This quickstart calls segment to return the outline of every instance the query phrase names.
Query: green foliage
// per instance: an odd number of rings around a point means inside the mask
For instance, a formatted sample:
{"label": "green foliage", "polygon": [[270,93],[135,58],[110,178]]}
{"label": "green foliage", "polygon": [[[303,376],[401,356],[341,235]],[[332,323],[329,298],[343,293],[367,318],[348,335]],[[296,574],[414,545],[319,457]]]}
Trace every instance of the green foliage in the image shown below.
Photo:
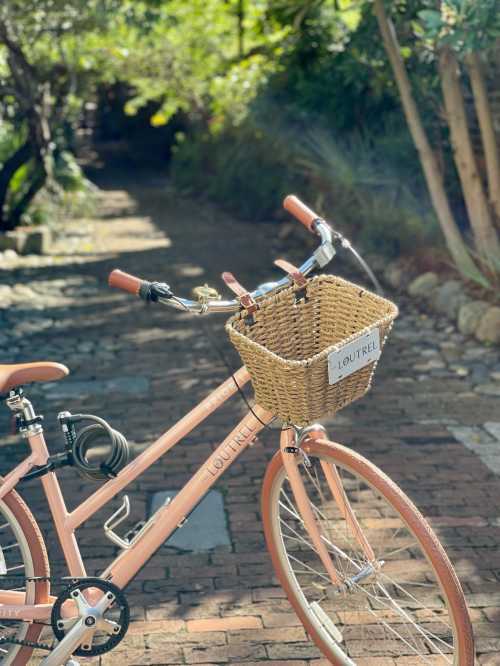
{"label": "green foliage", "polygon": [[337,130],[349,131],[355,128],[361,131],[379,122],[380,116],[395,107],[395,95],[390,86],[391,79],[380,43],[372,39],[376,26],[371,12],[364,8],[362,21],[354,32],[348,32],[338,16],[328,13],[328,22],[321,24],[321,31],[317,21],[304,20],[294,45],[283,56],[283,71],[275,76],[272,84],[275,97],[287,107],[289,114],[305,120],[320,117]]}
{"label": "green foliage", "polygon": [[96,214],[97,206],[97,188],[87,180],[78,191],[68,191],[60,190],[57,195],[44,189],[36,196],[28,210],[22,217],[22,223],[29,226],[44,225],[54,228],[61,228],[69,218],[91,217]]}
{"label": "green foliage", "polygon": [[333,134],[317,124],[312,130],[278,120],[277,109],[268,108],[266,112],[254,113],[236,130],[232,128],[216,135],[205,133],[201,141],[197,133],[194,138],[182,136],[178,142],[171,167],[171,174],[176,184],[183,190],[213,199],[244,218],[267,221],[281,217],[280,202],[287,193],[297,192],[318,211],[331,216],[348,235],[356,237],[367,249],[376,250],[390,256],[436,242],[438,229],[420,172],[413,169],[417,158],[403,125],[389,124],[382,134],[366,137],[354,133],[348,138],[334,138]]}
{"label": "green foliage", "polygon": [[307,133],[298,147],[297,163],[316,194],[318,207],[333,211],[339,222],[369,248],[393,256],[403,251],[412,250],[436,239],[436,225],[420,174],[411,173],[408,162],[405,169],[399,170],[394,157],[397,153],[398,141],[405,145],[407,157],[412,154],[417,159],[401,127],[399,136],[386,133],[363,138],[358,134],[352,134],[348,140],[335,139],[330,132],[316,129]]}
{"label": "green foliage", "polygon": [[450,46],[459,56],[471,51],[482,51],[493,46],[496,40],[500,35],[500,12],[497,0],[444,0],[438,9],[434,8],[424,9],[418,12],[423,30],[417,29],[417,35],[435,44]]}
{"label": "green foliage", "polygon": [[56,157],[54,174],[56,182],[60,185],[65,192],[77,192],[86,189],[88,181],[84,176],[73,155],[68,151],[61,151]]}
{"label": "green foliage", "polygon": [[0,115],[0,164],[4,162],[16,149],[18,149],[25,139],[25,133],[21,130],[15,127],[15,125],[7,120],[2,120]]}
{"label": "green foliage", "polygon": [[275,218],[280,202],[285,195],[296,188],[299,181],[290,168],[290,146],[278,132],[265,132],[247,122],[237,128],[231,128],[215,135],[206,133],[193,139],[182,136],[174,149],[174,156],[170,171],[175,183],[183,190],[197,195],[201,194],[217,201],[222,205],[245,219],[268,220]]}
{"label": "green foliage", "polygon": [[62,186],[75,193],[85,188],[78,169],[67,156],[67,149],[71,146],[73,133],[79,122],[84,104],[93,94],[100,81],[113,80],[113,60],[107,56],[112,49],[112,31],[115,17],[125,4],[117,0],[8,0],[0,5],[0,125],[14,126],[16,140],[9,145],[0,139],[4,152],[0,157],[3,168],[0,191],[0,228],[7,229],[30,217],[29,206],[42,187],[47,183],[46,197],[51,192],[57,203]]}
{"label": "green foliage", "polygon": [[53,227],[62,226],[67,218],[87,217],[91,216],[96,213],[98,188],[86,178],[74,157],[69,151],[64,151],[56,155],[55,160],[54,178],[58,186],[55,190],[44,189],[36,196],[28,210],[23,216],[22,223],[30,225],[44,224]]}
{"label": "green foliage", "polygon": [[161,106],[150,120],[155,127],[164,124],[176,113],[181,111],[195,120],[213,115],[216,123],[218,116],[231,116],[233,122],[238,122],[261,84],[274,69],[280,41],[285,38],[288,29],[276,24],[263,26],[267,2],[248,3],[244,21],[245,52],[239,53],[237,18],[238,3],[234,0],[223,2],[219,0],[171,0],[167,3],[126,2],[115,18],[112,31],[121,47],[111,54],[115,62],[117,77],[124,74],[135,92],[125,107],[126,113],[132,115],[151,101],[159,102]]}
{"label": "green foliage", "polygon": [[[96,200],[96,187],[86,179],[74,156],[68,151],[56,152],[54,175],[57,188],[51,191],[42,191],[36,198],[29,209],[23,216],[21,221],[26,224],[53,224],[57,222],[62,222],[65,217],[72,216],[89,215],[95,210]],[[25,140],[25,132],[16,132],[16,128],[8,123],[0,123],[0,164],[12,154]],[[22,165],[15,173],[10,182],[9,191],[9,200],[12,205],[19,199],[31,181],[33,170],[33,160]]]}
{"label": "green foliage", "polygon": [[[334,215],[336,222],[367,247],[393,256],[438,240],[437,226],[413,144],[399,112],[399,104],[380,41],[372,39],[377,27],[367,3],[281,0],[268,5],[265,17],[275,25],[287,26],[274,66],[258,79],[256,89],[242,105],[237,82],[226,83],[227,99],[219,108],[215,99],[209,107],[211,114],[206,122],[200,117],[187,136],[182,134],[174,151],[171,173],[176,183],[183,189],[212,198],[245,218],[269,220],[281,215],[280,202],[285,194],[296,191],[320,211]],[[420,63],[412,50],[405,54],[411,69],[427,69],[426,63]]]}
{"label": "green foliage", "polygon": [[[9,20],[15,41],[27,56],[38,87],[37,94],[46,98],[54,181],[57,187],[38,196],[29,216],[42,219],[54,201],[67,211],[84,200],[89,187],[70,153],[73,133],[80,123],[86,103],[95,101],[97,89],[119,87],[131,92],[123,110],[140,122],[141,110],[154,128],[181,121],[186,131],[178,136],[170,171],[179,187],[210,196],[244,217],[269,220],[277,217],[282,196],[294,190],[324,211],[334,211],[339,223],[370,247],[392,254],[437,240],[436,226],[416,153],[402,119],[397,90],[381,42],[370,2],[354,0],[139,0],[7,0],[0,5],[0,22]],[[398,0],[387,4],[403,43],[401,53],[414,86],[417,103],[442,163],[452,193],[457,179],[450,160],[448,139],[442,129],[440,92],[433,61],[438,45],[447,43],[461,56],[470,49],[489,49],[500,32],[497,0],[445,0],[439,5],[430,0]],[[0,45],[0,160],[4,162],[29,136],[26,105],[12,75],[7,47]],[[9,200],[16,201],[37,172],[29,161],[16,172],[10,185]]]}

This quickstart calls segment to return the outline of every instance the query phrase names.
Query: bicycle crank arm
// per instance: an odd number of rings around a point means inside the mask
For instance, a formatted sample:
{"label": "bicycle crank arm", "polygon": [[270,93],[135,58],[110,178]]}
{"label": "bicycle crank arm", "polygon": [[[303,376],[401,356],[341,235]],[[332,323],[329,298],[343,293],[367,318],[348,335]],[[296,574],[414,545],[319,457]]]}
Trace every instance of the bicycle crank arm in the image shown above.
{"label": "bicycle crank arm", "polygon": [[64,637],[47,657],[41,661],[41,666],[60,666],[67,663],[74,651],[83,643],[87,640],[92,637],[94,626],[90,629],[85,623],[85,618],[81,617],[75,624],[65,637]]}

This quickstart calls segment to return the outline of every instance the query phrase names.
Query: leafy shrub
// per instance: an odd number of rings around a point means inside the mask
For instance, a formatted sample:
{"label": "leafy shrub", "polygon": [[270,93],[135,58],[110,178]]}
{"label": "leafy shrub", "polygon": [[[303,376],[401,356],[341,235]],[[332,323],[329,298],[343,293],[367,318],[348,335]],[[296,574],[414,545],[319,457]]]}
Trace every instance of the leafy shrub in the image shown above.
{"label": "leafy shrub", "polygon": [[288,167],[291,156],[290,148],[279,134],[267,133],[247,123],[241,126],[223,132],[215,136],[207,133],[194,139],[182,135],[174,149],[171,173],[175,183],[186,191],[200,193],[216,201],[242,217],[263,220],[275,217],[281,199],[289,192],[299,187],[300,181]]}
{"label": "leafy shrub", "polygon": [[355,237],[365,248],[392,256],[438,240],[437,226],[409,136],[402,126],[397,132],[394,126],[377,136],[368,137],[352,132],[347,138],[337,139],[317,121],[306,126],[289,123],[272,107],[266,115],[260,110],[252,114],[237,128],[230,127],[216,134],[195,132],[191,136],[181,135],[174,151],[171,172],[174,182],[184,190],[203,194],[244,218],[264,220],[280,217],[280,202],[287,193],[296,192],[314,208],[332,219],[351,237]]}
{"label": "leafy shrub", "polygon": [[[323,129],[314,129],[307,133],[297,147],[297,161],[313,195],[311,200],[321,212],[332,215],[344,229],[348,230],[348,235],[353,235],[367,248],[393,257],[403,251],[413,250],[437,239],[438,227],[421,178],[420,169],[410,171],[406,165],[406,172],[393,162],[394,158],[387,149],[389,139],[383,136],[380,147],[377,138],[368,139],[352,133],[349,139],[337,140]],[[407,163],[411,164],[407,154],[413,152],[407,144],[406,149]]]}
{"label": "leafy shrub", "polygon": [[61,151],[56,155],[54,163],[54,174],[55,182],[52,186],[46,187],[39,192],[22,218],[23,224],[32,225],[44,224],[51,226],[62,225],[66,218],[90,216],[94,214],[96,209],[98,188],[86,178],[73,155],[66,151]]}

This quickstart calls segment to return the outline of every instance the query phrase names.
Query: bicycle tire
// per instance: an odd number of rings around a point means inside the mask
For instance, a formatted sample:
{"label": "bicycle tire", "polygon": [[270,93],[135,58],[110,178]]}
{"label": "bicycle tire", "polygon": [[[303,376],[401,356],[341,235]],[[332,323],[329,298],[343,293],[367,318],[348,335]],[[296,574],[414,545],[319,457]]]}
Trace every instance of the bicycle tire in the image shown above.
{"label": "bicycle tire", "polygon": [[[20,531],[26,543],[29,554],[29,561],[23,553],[26,571],[31,577],[49,577],[50,569],[44,540],[35,518],[22,498],[16,491],[12,489],[0,502],[0,507],[6,507],[3,516],[15,533]],[[2,656],[1,663],[10,666],[25,666],[31,657],[34,650],[32,647],[11,645],[7,653]],[[49,593],[49,581],[41,580],[30,583],[31,590],[27,593],[32,597],[28,602],[37,604],[48,603]],[[37,642],[44,627],[41,623],[24,623],[16,634],[16,638],[32,642]],[[18,525],[13,524],[14,520]]]}
{"label": "bicycle tire", "polygon": [[[361,478],[367,486],[380,493],[400,517],[420,546],[438,582],[447,605],[454,632],[454,666],[475,666],[474,642],[471,624],[463,593],[454,569],[438,539],[419,511],[397,485],[378,468],[359,454],[339,444],[323,439],[310,439],[301,447],[308,457],[325,460]],[[286,478],[281,455],[279,451],[269,463],[263,482],[261,502],[263,523],[267,545],[277,577],[295,611],[309,635],[326,658],[336,666],[356,663],[347,654],[339,656],[338,646],[322,628],[306,599],[290,564],[284,555],[285,547],[280,525],[278,504],[281,485]],[[363,664],[371,656],[368,652],[364,657]],[[387,664],[395,662],[389,657]]]}

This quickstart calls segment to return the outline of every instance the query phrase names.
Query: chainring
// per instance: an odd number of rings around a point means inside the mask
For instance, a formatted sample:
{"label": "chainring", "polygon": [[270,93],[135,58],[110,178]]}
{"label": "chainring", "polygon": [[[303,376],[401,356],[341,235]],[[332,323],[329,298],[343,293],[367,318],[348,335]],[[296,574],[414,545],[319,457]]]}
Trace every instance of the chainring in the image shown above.
{"label": "chainring", "polygon": [[88,657],[101,655],[110,651],[116,647],[123,639],[128,629],[130,618],[129,604],[122,590],[112,583],[98,578],[83,578],[76,580],[62,591],[57,597],[52,609],[51,618],[52,629],[55,636],[60,641],[65,637],[67,632],[63,629],[59,623],[63,620],[61,612],[63,604],[67,601],[72,599],[72,593],[76,590],[83,591],[90,588],[96,588],[100,590],[105,594],[112,593],[115,598],[108,610],[112,610],[119,611],[119,619],[115,621],[119,624],[119,630],[102,643],[95,645],[92,644],[87,650],[82,645],[72,653],[75,655]]}

